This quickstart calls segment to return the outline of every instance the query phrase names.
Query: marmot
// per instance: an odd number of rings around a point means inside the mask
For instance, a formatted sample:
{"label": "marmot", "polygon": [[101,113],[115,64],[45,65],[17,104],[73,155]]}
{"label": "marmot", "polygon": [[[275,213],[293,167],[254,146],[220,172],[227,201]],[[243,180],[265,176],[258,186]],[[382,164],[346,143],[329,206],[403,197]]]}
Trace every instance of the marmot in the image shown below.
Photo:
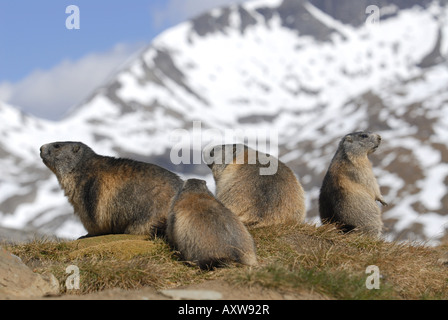
{"label": "marmot", "polygon": [[40,150],[44,164],[56,175],[61,186],[88,233],[86,237],[110,234],[127,234],[150,235],[163,234],[166,227],[166,220],[172,199],[182,187],[184,181],[173,173],[159,166],[127,159],[122,159],[98,155],[88,146],[79,142],[57,142],[42,146]]}
{"label": "marmot", "polygon": [[383,205],[387,205],[381,194],[377,181],[373,173],[372,165],[367,156],[374,152],[379,146],[381,142],[380,135],[368,132],[356,132],[347,135],[343,138],[326,174],[320,191],[319,204],[320,217],[323,223],[336,223],[345,232],[355,229],[374,236],[380,236],[381,234],[383,225],[381,217],[381,211],[376,202],[377,200]]}
{"label": "marmot", "polygon": [[[303,222],[306,214],[304,190],[292,170],[276,158],[272,156],[250,148],[242,144],[215,146],[211,151],[204,150],[204,159],[212,171],[216,186],[216,196],[223,204],[240,217],[241,221],[247,226],[256,227],[268,226],[276,224],[297,223]],[[267,164],[269,161],[269,169]]]}
{"label": "marmot", "polygon": [[179,251],[182,259],[196,264],[202,269],[210,269],[231,262],[235,262],[247,265],[255,265],[257,262],[253,238],[238,217],[214,197],[207,187],[205,180],[191,179],[185,182],[182,189],[173,200],[167,223],[167,239],[174,248]]}

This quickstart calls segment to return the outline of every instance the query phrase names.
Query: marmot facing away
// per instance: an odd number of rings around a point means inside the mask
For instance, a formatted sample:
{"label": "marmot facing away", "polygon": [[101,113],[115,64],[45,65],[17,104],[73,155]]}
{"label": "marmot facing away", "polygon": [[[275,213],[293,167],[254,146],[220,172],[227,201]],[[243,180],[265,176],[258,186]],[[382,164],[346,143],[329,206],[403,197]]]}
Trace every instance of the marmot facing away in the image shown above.
{"label": "marmot facing away", "polygon": [[158,233],[163,233],[166,227],[166,220],[172,199],[182,186],[183,182],[177,175],[156,165],[125,159],[120,159],[98,155],[85,144],[78,142],[58,142],[42,146],[40,150],[44,164],[56,175],[61,186],[88,233],[87,237],[108,234],[127,234],[154,235]]}
{"label": "marmot facing away", "polygon": [[167,238],[171,245],[180,252],[182,259],[193,262],[203,269],[209,269],[230,262],[235,262],[247,265],[256,265],[256,258],[254,242],[252,237],[238,217],[215,198],[208,189],[204,180],[190,179],[184,183],[183,187],[174,200],[168,217],[167,228]]}
{"label": "marmot facing away", "polygon": [[[274,157],[255,150],[241,144],[216,146],[210,151],[204,151],[204,159],[212,171],[216,184],[216,196],[226,207],[239,216],[244,225],[261,227],[275,224],[296,223],[303,223],[306,214],[304,190],[292,170],[283,163]],[[276,171],[263,175],[261,170],[266,169],[267,158],[272,168],[274,162]]]}
{"label": "marmot facing away", "polygon": [[366,132],[357,132],[349,134],[343,138],[326,174],[320,191],[319,204],[320,215],[322,222],[335,223],[339,225],[342,230],[346,232],[355,229],[374,236],[380,236],[383,225],[381,217],[381,210],[375,201],[379,201],[382,205],[387,205],[382,196],[372,169],[372,165],[367,156],[374,152],[379,146],[381,142],[381,137],[377,134]]}

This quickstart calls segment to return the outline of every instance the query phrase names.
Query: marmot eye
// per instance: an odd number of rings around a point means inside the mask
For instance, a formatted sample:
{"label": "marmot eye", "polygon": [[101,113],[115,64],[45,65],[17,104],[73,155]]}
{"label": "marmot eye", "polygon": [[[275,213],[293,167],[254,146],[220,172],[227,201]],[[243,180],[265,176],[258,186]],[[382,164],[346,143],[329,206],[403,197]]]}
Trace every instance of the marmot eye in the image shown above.
{"label": "marmot eye", "polygon": [[62,146],[59,144],[55,144],[52,146],[56,149],[58,149]]}
{"label": "marmot eye", "polygon": [[368,136],[367,134],[361,134],[361,138],[365,139],[369,137]]}

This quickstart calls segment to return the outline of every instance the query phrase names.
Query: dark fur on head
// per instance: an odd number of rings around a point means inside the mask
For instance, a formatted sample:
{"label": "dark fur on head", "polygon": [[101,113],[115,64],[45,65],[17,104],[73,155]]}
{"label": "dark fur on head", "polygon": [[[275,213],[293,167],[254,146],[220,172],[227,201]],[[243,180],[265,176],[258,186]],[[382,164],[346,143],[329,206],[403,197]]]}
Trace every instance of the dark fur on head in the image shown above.
{"label": "dark fur on head", "polygon": [[83,165],[85,159],[90,158],[96,154],[91,148],[80,142],[58,142],[44,145],[40,149],[40,155],[45,165],[57,175],[59,176],[71,173],[79,166]]}
{"label": "dark fur on head", "polygon": [[182,188],[180,192],[187,192],[187,191],[200,193],[205,192],[212,193],[208,190],[207,186],[206,181],[198,179],[190,179],[186,181],[185,181]]}
{"label": "dark fur on head", "polygon": [[382,139],[380,135],[369,132],[364,132],[360,132],[350,133],[343,138],[340,143],[339,151],[344,153],[359,156],[372,153],[376,151],[380,144]]}
{"label": "dark fur on head", "polygon": [[241,144],[235,144],[231,145],[214,146],[210,151],[204,150],[204,159],[209,168],[210,168],[215,176],[219,176],[226,167],[234,162],[235,157],[243,152],[246,147]]}

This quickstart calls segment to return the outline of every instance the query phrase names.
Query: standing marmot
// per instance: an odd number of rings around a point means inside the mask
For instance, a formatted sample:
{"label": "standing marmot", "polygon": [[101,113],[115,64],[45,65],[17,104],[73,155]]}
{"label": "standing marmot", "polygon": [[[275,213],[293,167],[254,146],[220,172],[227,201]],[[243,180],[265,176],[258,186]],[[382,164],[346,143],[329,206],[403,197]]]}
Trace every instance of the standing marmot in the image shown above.
{"label": "standing marmot", "polygon": [[156,165],[125,159],[119,159],[97,155],[92,149],[80,142],[59,142],[41,146],[41,157],[46,166],[56,175],[61,186],[88,233],[87,237],[108,234],[130,234],[153,235],[164,231],[171,200],[182,186],[183,182],[177,175]]}
{"label": "standing marmot", "polygon": [[212,268],[228,262],[236,262],[248,265],[256,265],[256,258],[254,242],[252,237],[238,217],[215,198],[208,189],[204,180],[190,179],[184,183],[183,187],[174,200],[168,217],[167,228],[167,237],[172,246],[178,250],[184,260],[196,263],[202,269]]}
{"label": "standing marmot", "polygon": [[238,215],[243,223],[249,226],[264,226],[276,224],[303,222],[306,215],[304,190],[291,169],[274,157],[260,152],[241,144],[216,146],[210,152],[204,151],[204,159],[212,171],[216,184],[216,197],[233,212]]}
{"label": "standing marmot", "polygon": [[319,209],[322,222],[337,223],[345,232],[356,229],[374,236],[380,236],[383,225],[381,218],[381,211],[375,201],[379,201],[382,205],[387,205],[382,196],[372,169],[372,165],[367,157],[379,147],[382,138],[377,134],[366,132],[358,132],[349,134],[343,138],[326,174],[321,188],[319,200]]}

